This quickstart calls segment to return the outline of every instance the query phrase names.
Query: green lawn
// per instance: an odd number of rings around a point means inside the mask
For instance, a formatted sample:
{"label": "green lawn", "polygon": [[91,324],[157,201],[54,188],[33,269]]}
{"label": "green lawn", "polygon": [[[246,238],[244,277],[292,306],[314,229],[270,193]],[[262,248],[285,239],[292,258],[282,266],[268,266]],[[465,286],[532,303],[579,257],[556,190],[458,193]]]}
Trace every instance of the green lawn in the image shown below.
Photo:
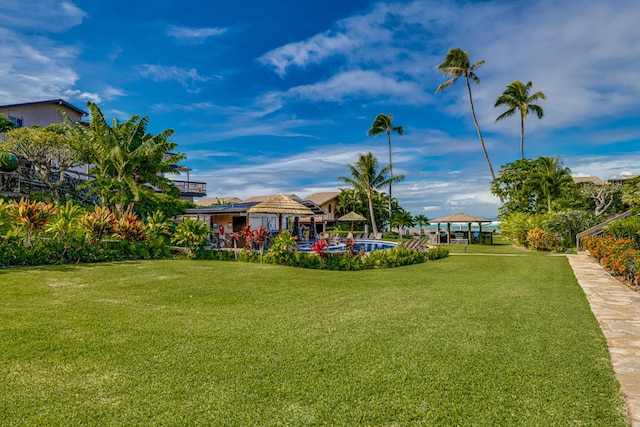
{"label": "green lawn", "polygon": [[626,426],[623,403],[608,357],[606,343],[565,258],[520,252],[521,256],[458,256],[403,268],[354,272],[317,271],[256,264],[197,261],[158,261],[0,270],[0,425],[49,426],[57,425],[328,426]]}

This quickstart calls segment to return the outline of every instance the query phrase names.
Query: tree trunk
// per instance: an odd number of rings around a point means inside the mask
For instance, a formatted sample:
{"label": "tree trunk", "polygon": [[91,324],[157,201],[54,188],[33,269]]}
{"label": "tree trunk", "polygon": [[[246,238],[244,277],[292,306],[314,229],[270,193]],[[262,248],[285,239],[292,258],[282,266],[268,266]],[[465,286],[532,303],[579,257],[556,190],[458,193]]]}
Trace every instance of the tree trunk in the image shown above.
{"label": "tree trunk", "polygon": [[493,181],[495,178],[495,174],[486,149],[482,135],[475,113],[474,105],[472,99],[472,95],[471,88],[469,82],[468,76],[465,76],[466,85],[467,85],[472,116],[477,132],[480,142],[483,153],[491,175]]}
{"label": "tree trunk", "polygon": [[370,218],[372,225],[373,233],[376,234],[378,233],[373,206],[373,203],[371,189],[367,190],[367,195],[369,204]]}
{"label": "tree trunk", "polygon": [[520,149],[521,159],[524,160],[524,116],[521,115],[521,130],[520,145]]}
{"label": "tree trunk", "polygon": [[[392,163],[391,145],[390,134],[391,132],[389,128],[387,131],[388,139],[389,160],[390,170],[390,179],[393,178]],[[389,200],[388,205],[389,217],[389,221],[391,220],[392,212],[392,181],[390,180],[389,184]]]}

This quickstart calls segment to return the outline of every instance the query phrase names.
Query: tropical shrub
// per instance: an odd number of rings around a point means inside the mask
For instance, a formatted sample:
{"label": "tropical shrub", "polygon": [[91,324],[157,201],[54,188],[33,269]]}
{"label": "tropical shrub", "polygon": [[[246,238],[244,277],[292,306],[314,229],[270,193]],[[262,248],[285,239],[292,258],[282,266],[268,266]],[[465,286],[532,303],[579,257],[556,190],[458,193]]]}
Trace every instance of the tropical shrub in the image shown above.
{"label": "tropical shrub", "polygon": [[508,215],[501,220],[500,227],[503,235],[512,241],[515,245],[528,247],[528,243],[527,236],[530,230],[537,228],[542,228],[546,220],[546,216],[542,214],[513,213]]}
{"label": "tropical shrub", "polygon": [[81,239],[62,242],[56,239],[46,240],[36,240],[31,247],[27,247],[19,242],[0,241],[0,268],[12,266],[27,266],[53,264],[108,262],[127,260],[150,259],[159,259],[168,258],[170,254],[166,246],[149,244],[144,242],[137,242],[121,240],[116,240],[88,243]]}
{"label": "tropical shrub", "polygon": [[46,232],[63,243],[70,239],[76,239],[81,237],[82,232],[79,222],[84,213],[84,209],[78,205],[69,200],[63,205],[59,205],[56,213],[46,228]]}
{"label": "tropical shrub", "polygon": [[444,258],[449,254],[448,249],[441,247],[434,248],[427,251],[415,251],[402,246],[398,246],[391,249],[383,250],[374,250],[365,257],[364,261],[367,268],[388,268],[421,263],[428,260]]}
{"label": "tropical shrub", "polygon": [[114,235],[120,239],[134,241],[146,241],[148,237],[144,223],[136,218],[135,214],[128,212],[124,214],[115,222],[113,227]]}
{"label": "tropical shrub", "polygon": [[186,247],[189,254],[193,255],[195,249],[206,244],[208,240],[211,229],[204,223],[200,221],[185,217],[176,227],[175,231],[172,238],[172,242],[180,246]]}
{"label": "tropical shrub", "polygon": [[540,228],[534,228],[527,233],[527,241],[530,247],[532,247],[537,250],[543,251],[547,251],[558,250],[560,247],[560,240],[556,236],[545,231]]}
{"label": "tropical shrub", "polygon": [[46,225],[56,213],[56,208],[54,204],[35,201],[30,202],[22,198],[19,202],[11,201],[9,209],[8,216],[15,221],[25,234],[24,244],[29,247],[33,244],[32,240],[35,235],[44,231]]}
{"label": "tropical shrub", "polygon": [[637,262],[640,258],[640,252],[632,239],[616,239],[610,236],[601,237],[587,236],[581,239],[581,243],[585,249],[589,250],[590,255],[600,262],[601,265],[613,275],[620,277],[635,285],[640,281],[640,274],[638,274]]}
{"label": "tropical shrub", "polygon": [[579,209],[571,209],[550,214],[547,219],[544,226],[544,230],[553,234],[559,239],[560,245],[564,248],[570,248],[575,246],[576,242],[576,235],[585,230],[598,224],[600,221],[593,212]]}
{"label": "tropical shrub", "polygon": [[269,238],[270,235],[264,226],[260,226],[259,229],[253,232],[252,240],[257,244],[261,262],[263,257],[264,248],[265,244]]}
{"label": "tropical shrub", "polygon": [[630,239],[634,241],[636,245],[640,247],[640,216],[632,216],[627,218],[615,221],[608,225],[605,230],[608,235],[616,239]]}
{"label": "tropical shrub", "polygon": [[80,224],[84,229],[87,242],[91,243],[98,242],[109,236],[111,236],[114,231],[116,220],[114,215],[108,208],[99,206],[96,205],[93,211],[86,214],[80,219]]}
{"label": "tropical shrub", "polygon": [[154,213],[147,217],[145,230],[147,234],[149,241],[157,241],[164,243],[169,240],[169,236],[171,235],[171,229],[174,224],[162,211],[155,211]]}

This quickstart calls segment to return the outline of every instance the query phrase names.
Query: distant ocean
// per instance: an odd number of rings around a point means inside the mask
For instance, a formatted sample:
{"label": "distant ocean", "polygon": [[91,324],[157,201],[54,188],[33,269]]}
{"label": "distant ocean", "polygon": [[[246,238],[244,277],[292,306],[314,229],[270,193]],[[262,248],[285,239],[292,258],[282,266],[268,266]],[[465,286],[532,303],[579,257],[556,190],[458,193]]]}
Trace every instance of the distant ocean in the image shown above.
{"label": "distant ocean", "polygon": [[[488,231],[499,230],[500,225],[500,221],[493,219],[491,223],[482,223],[482,231]],[[468,226],[467,224],[451,224],[451,231],[462,230],[467,230]],[[437,224],[430,224],[430,225],[423,227],[424,232],[433,231],[437,230]],[[419,227],[412,227],[409,229],[411,233],[419,234]],[[478,224],[471,223],[471,230],[475,231],[479,230]],[[440,230],[446,230],[446,224],[440,224]]]}

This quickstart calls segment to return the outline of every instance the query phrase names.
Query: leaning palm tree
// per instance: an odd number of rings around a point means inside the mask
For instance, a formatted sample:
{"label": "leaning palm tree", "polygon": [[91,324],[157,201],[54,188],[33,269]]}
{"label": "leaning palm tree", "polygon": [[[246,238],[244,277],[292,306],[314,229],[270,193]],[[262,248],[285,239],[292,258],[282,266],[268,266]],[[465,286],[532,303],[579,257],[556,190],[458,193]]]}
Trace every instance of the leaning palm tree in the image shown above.
{"label": "leaning palm tree", "polygon": [[469,80],[473,80],[474,83],[478,84],[480,80],[474,72],[484,64],[484,60],[478,61],[470,65],[468,53],[458,48],[451,48],[447,54],[443,62],[436,67],[438,71],[442,72],[448,79],[437,87],[436,94],[446,89],[455,84],[459,77],[464,77],[468,92],[472,116],[480,142],[484,156],[488,166],[492,179],[495,180],[495,174],[486,149],[481,131],[476,117]]}
{"label": "leaning palm tree", "polygon": [[[393,177],[392,165],[391,142],[391,132],[394,132],[401,136],[404,134],[404,130],[402,126],[393,126],[393,114],[386,115],[381,113],[377,115],[370,128],[367,132],[367,135],[372,136],[376,136],[383,133],[386,133],[388,138],[389,166],[389,171],[390,177]],[[389,185],[389,202],[388,207],[390,219],[392,215],[392,183],[390,180]]]}
{"label": "leaning palm tree", "polygon": [[355,189],[363,192],[366,194],[369,206],[370,219],[374,233],[378,233],[374,210],[373,199],[373,195],[374,191],[387,185],[390,181],[399,182],[404,179],[404,175],[397,175],[392,177],[388,177],[390,165],[386,165],[378,171],[378,160],[370,151],[369,153],[360,155],[358,161],[353,165],[347,163],[350,173],[350,177],[339,176],[338,179],[350,185]]}
{"label": "leaning palm tree", "polygon": [[532,103],[540,99],[546,99],[546,95],[540,91],[530,95],[530,91],[532,87],[532,83],[530,80],[526,85],[520,81],[516,80],[508,85],[502,95],[496,101],[494,107],[505,105],[508,109],[496,118],[495,123],[515,114],[518,109],[520,113],[521,128],[520,143],[520,149],[521,159],[524,159],[524,122],[526,117],[532,110],[540,120],[544,114],[543,110],[540,106]]}

